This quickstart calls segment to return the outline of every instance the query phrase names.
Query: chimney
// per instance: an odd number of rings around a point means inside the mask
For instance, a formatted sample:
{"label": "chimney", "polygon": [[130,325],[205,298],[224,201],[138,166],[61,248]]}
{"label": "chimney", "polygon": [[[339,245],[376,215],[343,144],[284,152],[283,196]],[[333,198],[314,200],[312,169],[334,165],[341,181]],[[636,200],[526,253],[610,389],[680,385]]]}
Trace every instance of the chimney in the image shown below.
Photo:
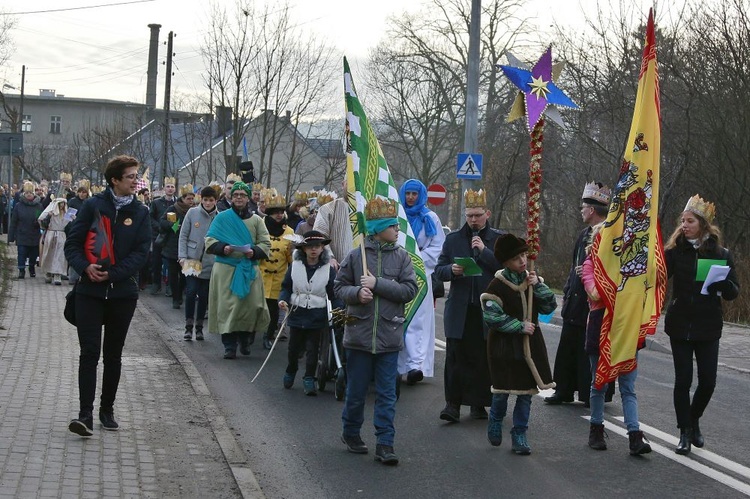
{"label": "chimney", "polygon": [[156,92],[157,88],[158,50],[160,24],[149,24],[148,26],[151,30],[149,50],[147,77],[146,105],[150,111],[156,109],[156,102],[157,96]]}

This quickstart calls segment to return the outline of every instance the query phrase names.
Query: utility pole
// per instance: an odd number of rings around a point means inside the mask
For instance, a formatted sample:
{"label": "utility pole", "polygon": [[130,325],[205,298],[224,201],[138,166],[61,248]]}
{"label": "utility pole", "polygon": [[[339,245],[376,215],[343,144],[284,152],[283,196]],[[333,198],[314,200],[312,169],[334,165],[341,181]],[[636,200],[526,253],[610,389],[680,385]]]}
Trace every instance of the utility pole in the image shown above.
{"label": "utility pole", "polygon": [[[476,153],[478,146],[478,98],[479,76],[481,6],[481,0],[472,0],[469,35],[469,46],[467,76],[467,88],[466,95],[464,153]],[[460,200],[460,208],[457,215],[457,227],[461,228],[465,209],[465,202],[463,193],[466,188],[473,186],[475,180],[460,180],[459,184],[460,188],[459,196]]]}
{"label": "utility pole", "polygon": [[168,35],[167,50],[165,87],[164,108],[164,121],[162,147],[162,163],[163,173],[162,177],[170,175],[170,171],[168,163],[168,153],[171,142],[170,117],[171,80],[172,74],[173,42],[174,33],[171,30]]}

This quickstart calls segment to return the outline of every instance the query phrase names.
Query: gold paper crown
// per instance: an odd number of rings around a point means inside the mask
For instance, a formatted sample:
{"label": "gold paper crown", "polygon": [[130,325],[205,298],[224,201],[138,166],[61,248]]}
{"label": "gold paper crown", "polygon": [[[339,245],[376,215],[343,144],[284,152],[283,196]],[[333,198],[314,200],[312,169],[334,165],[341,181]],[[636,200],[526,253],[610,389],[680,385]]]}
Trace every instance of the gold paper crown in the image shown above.
{"label": "gold paper crown", "polygon": [[296,203],[305,205],[309,200],[310,194],[309,192],[304,192],[296,191],[294,195],[294,199]]}
{"label": "gold paper crown", "polygon": [[389,218],[396,218],[398,213],[398,203],[394,200],[378,197],[376,197],[367,202],[365,209],[365,216],[367,220],[371,220]]}
{"label": "gold paper crown", "polygon": [[188,194],[194,194],[193,185],[188,183],[189,184],[184,184],[180,189],[180,197],[184,196]]}
{"label": "gold paper crown", "polygon": [[590,182],[585,185],[581,199],[584,200],[588,199],[605,205],[609,205],[611,194],[611,189],[603,184],[600,188],[596,182]]}
{"label": "gold paper crown", "polygon": [[261,193],[261,198],[265,204],[265,210],[276,208],[286,209],[286,201],[284,196],[280,195],[274,187],[270,189],[264,189]]}
{"label": "gold paper crown", "polygon": [[63,181],[72,181],[72,175],[69,173],[62,172],[60,175],[60,180]]}
{"label": "gold paper crown", "polygon": [[90,184],[89,180],[85,179],[82,179],[78,181],[78,188],[84,188],[87,190],[91,189],[90,188]]}
{"label": "gold paper crown", "polygon": [[23,187],[22,190],[24,193],[29,192],[34,192],[35,190],[33,182],[27,181],[23,183]]}
{"label": "gold paper crown", "polygon": [[467,189],[464,193],[465,208],[486,208],[487,205],[486,200],[486,192],[481,189],[477,191],[471,189]]}
{"label": "gold paper crown", "polygon": [[337,194],[335,192],[331,192],[322,190],[318,192],[317,198],[317,202],[319,206],[321,206],[334,200],[337,198]]}
{"label": "gold paper crown", "polygon": [[164,186],[169,185],[176,185],[176,178],[174,177],[165,177],[164,180]]}
{"label": "gold paper crown", "polygon": [[685,207],[684,211],[689,211],[700,216],[710,224],[712,223],[716,215],[715,204],[704,200],[697,194],[688,200],[687,204]]}
{"label": "gold paper crown", "polygon": [[234,173],[229,173],[231,174],[227,175],[225,183],[233,183],[242,180],[240,176],[238,174]]}
{"label": "gold paper crown", "polygon": [[264,190],[264,186],[260,183],[253,183],[252,182],[251,187],[252,192],[261,192]]}
{"label": "gold paper crown", "polygon": [[223,187],[219,182],[214,180],[209,185],[209,187],[212,187],[216,194],[216,198],[219,199],[221,196],[223,191]]}
{"label": "gold paper crown", "polygon": [[99,185],[94,185],[92,186],[91,187],[91,193],[93,194],[97,194],[103,191],[104,189],[104,187]]}

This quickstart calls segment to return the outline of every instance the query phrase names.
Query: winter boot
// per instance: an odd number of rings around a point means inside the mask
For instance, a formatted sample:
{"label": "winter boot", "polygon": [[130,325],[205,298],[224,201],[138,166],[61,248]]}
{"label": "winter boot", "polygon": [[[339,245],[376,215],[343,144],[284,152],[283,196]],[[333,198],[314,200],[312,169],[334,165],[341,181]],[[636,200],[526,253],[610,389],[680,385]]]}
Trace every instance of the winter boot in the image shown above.
{"label": "winter boot", "polygon": [[192,340],[193,328],[193,322],[190,318],[186,320],[185,330],[183,338],[186,341],[190,341]]}
{"label": "winter boot", "polygon": [[18,269],[18,274],[17,279],[24,279],[25,277],[25,269]]}
{"label": "winter boot", "polygon": [[488,439],[492,446],[500,446],[502,442],[502,419],[495,419],[491,417],[489,419],[487,433]]}
{"label": "winter boot", "polygon": [[691,448],[693,437],[693,428],[682,428],[681,431],[679,443],[675,451],[678,454],[682,455],[686,455],[691,452]]}
{"label": "winter boot", "polygon": [[628,433],[629,439],[629,443],[630,455],[634,456],[649,453],[652,451],[651,447],[648,441],[645,437],[642,431],[632,431]]}
{"label": "winter boot", "polygon": [[202,341],[204,340],[203,329],[203,325],[202,321],[200,321],[195,323],[195,337],[196,341]]}
{"label": "winter boot", "polygon": [[699,426],[699,419],[693,419],[692,422],[693,434],[692,441],[692,445],[698,448],[704,447],[705,442]]}
{"label": "winter boot", "polygon": [[531,453],[531,449],[527,441],[526,435],[526,431],[518,430],[515,428],[511,430],[512,446],[512,450],[515,454],[522,455],[528,455]]}
{"label": "winter boot", "polygon": [[589,440],[588,443],[589,447],[595,450],[606,450],[607,446],[605,440],[605,432],[603,424],[596,424],[592,423],[590,426]]}
{"label": "winter boot", "polygon": [[78,418],[72,420],[69,424],[69,430],[81,436],[88,437],[93,435],[93,416],[91,412],[80,412]]}

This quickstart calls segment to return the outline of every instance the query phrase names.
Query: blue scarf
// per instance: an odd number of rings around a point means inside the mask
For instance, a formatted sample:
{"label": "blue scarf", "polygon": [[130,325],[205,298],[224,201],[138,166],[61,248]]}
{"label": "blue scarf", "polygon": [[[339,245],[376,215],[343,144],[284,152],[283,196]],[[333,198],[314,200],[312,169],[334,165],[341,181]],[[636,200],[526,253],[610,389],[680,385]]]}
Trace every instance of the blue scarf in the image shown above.
{"label": "blue scarf", "polygon": [[[242,246],[248,244],[254,244],[251,233],[241,218],[237,215],[232,208],[219,213],[211,224],[206,235],[233,246]],[[225,255],[216,255],[215,261],[233,266],[235,269],[230,288],[233,293],[241,299],[245,298],[250,292],[250,285],[257,275],[254,266],[258,263],[243,256],[239,258]]]}
{"label": "blue scarf", "polygon": [[[423,228],[427,237],[432,237],[436,235],[437,231],[435,224],[429,215],[430,211],[426,206],[427,198],[427,190],[423,183],[415,179],[408,179],[401,187],[399,192],[401,203],[404,207],[409,222],[412,228],[415,237],[417,237]],[[406,192],[418,192],[418,197],[416,202],[412,207],[406,205]]]}

